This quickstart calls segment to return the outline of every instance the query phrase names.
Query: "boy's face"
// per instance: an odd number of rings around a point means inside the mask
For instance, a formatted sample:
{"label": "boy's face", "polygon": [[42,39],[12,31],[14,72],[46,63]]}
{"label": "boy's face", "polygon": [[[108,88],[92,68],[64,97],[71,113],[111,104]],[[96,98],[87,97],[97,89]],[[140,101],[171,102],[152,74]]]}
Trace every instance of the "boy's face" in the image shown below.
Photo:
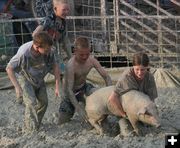
{"label": "boy's face", "polygon": [[48,55],[49,54],[51,50],[51,46],[46,46],[42,47],[34,44],[34,47],[36,51],[37,52],[43,55]]}
{"label": "boy's face", "polygon": [[138,66],[133,66],[134,72],[135,75],[138,80],[143,80],[148,68],[149,67],[145,67],[142,65],[136,65]]}
{"label": "boy's face", "polygon": [[83,63],[87,62],[86,61],[89,57],[90,53],[90,49],[88,48],[82,48],[80,49],[75,49],[75,58],[78,62]]}
{"label": "boy's face", "polygon": [[66,17],[69,13],[69,11],[70,9],[68,4],[64,4],[62,3],[54,6],[54,11],[57,17],[59,17],[65,19]]}

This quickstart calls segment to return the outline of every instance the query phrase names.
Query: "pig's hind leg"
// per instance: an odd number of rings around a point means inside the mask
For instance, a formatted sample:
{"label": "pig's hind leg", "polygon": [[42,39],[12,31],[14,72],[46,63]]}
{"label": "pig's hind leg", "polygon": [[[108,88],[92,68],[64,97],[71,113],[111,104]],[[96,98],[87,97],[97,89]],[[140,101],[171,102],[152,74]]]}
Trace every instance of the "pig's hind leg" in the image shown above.
{"label": "pig's hind leg", "polygon": [[102,116],[97,119],[89,118],[89,121],[94,128],[95,128],[98,133],[98,134],[103,135],[103,129],[101,123],[106,117],[107,116]]}

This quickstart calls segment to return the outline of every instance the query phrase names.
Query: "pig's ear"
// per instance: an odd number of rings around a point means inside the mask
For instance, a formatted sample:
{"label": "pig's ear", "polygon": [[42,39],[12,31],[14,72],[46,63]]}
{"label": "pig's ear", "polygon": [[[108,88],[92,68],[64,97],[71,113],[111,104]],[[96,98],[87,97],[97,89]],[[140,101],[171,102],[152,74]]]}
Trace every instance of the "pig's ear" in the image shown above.
{"label": "pig's ear", "polygon": [[146,113],[147,109],[145,106],[144,108],[140,109],[137,114],[137,115],[144,114]]}

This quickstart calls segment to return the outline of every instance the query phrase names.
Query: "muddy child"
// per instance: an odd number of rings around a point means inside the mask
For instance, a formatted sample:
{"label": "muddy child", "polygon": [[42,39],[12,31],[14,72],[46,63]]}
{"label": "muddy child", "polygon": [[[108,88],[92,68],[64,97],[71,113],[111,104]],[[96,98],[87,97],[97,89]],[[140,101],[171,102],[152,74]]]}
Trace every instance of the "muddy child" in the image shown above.
{"label": "muddy child", "polygon": [[[52,38],[45,32],[40,32],[35,34],[32,41],[26,43],[22,45],[19,49],[17,53],[9,62],[6,68],[6,70],[11,81],[15,88],[16,94],[19,102],[22,102],[22,98],[23,96],[23,101],[25,105],[25,131],[33,131],[38,130],[48,105],[48,100],[44,78],[48,72],[53,71],[55,78],[55,95],[59,97],[59,87],[60,73],[57,60],[55,62],[54,53],[51,48],[53,43]],[[18,80],[17,78],[18,75]]]}
{"label": "muddy child", "polygon": [[[119,97],[127,92],[131,90],[137,90],[144,93],[149,96],[152,101],[154,102],[154,101],[157,96],[157,91],[155,81],[153,76],[149,71],[149,59],[148,55],[142,52],[141,52],[134,54],[132,62],[133,66],[129,68],[126,69],[120,77],[114,89],[109,98],[109,103],[113,109],[114,111],[113,113],[116,115],[124,117],[126,116],[126,113],[125,113],[119,100]],[[128,121],[125,118],[120,121],[120,124],[122,123],[124,124],[119,126],[122,127],[126,127],[123,125],[127,123],[128,125]]]}
{"label": "muddy child", "polygon": [[92,68],[95,68],[105,81],[107,87],[108,86],[112,84],[112,82],[110,77],[104,69],[96,59],[90,55],[90,51],[91,51],[89,42],[87,38],[82,37],[78,37],[75,41],[74,47],[75,47],[74,51],[74,55],[72,57],[68,62],[65,70],[64,85],[64,96],[61,103],[60,102],[59,115],[59,124],[61,124],[68,121],[73,117],[75,110],[77,111],[80,116],[82,116],[83,119],[87,120],[87,118],[85,110],[82,105],[81,107],[78,102],[83,102],[85,105],[85,100],[84,95],[88,96],[89,95],[95,90],[93,85],[89,83],[88,84],[86,80],[88,74]]}

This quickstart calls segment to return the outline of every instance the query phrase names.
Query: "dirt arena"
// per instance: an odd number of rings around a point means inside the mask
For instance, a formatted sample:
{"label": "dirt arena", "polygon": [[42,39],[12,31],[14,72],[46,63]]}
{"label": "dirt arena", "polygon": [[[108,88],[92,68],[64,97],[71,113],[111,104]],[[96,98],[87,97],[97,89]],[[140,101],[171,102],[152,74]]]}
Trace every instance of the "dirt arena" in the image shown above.
{"label": "dirt arena", "polygon": [[[142,125],[143,136],[137,136],[131,135],[128,137],[123,137],[117,133],[119,133],[119,129],[117,123],[117,118],[113,116],[108,117],[108,122],[105,128],[106,134],[102,136],[96,134],[94,129],[90,130],[89,128],[76,113],[71,121],[60,126],[57,125],[57,113],[59,105],[60,98],[55,99],[54,92],[54,87],[52,84],[48,84],[49,105],[43,119],[41,128],[40,128],[39,132],[31,134],[24,134],[23,131],[24,109],[25,109],[24,105],[20,105],[15,102],[15,93],[14,89],[10,89],[0,90],[0,147],[15,148],[23,147],[24,148],[78,148],[116,148],[120,147],[125,148],[164,148],[165,144],[165,134],[170,133],[176,133],[180,131],[180,94],[179,87],[170,86],[168,87],[158,87],[158,97],[155,101],[158,107],[161,124],[161,128],[157,129],[154,127]],[[156,83],[160,83],[160,79],[156,79]]]}

